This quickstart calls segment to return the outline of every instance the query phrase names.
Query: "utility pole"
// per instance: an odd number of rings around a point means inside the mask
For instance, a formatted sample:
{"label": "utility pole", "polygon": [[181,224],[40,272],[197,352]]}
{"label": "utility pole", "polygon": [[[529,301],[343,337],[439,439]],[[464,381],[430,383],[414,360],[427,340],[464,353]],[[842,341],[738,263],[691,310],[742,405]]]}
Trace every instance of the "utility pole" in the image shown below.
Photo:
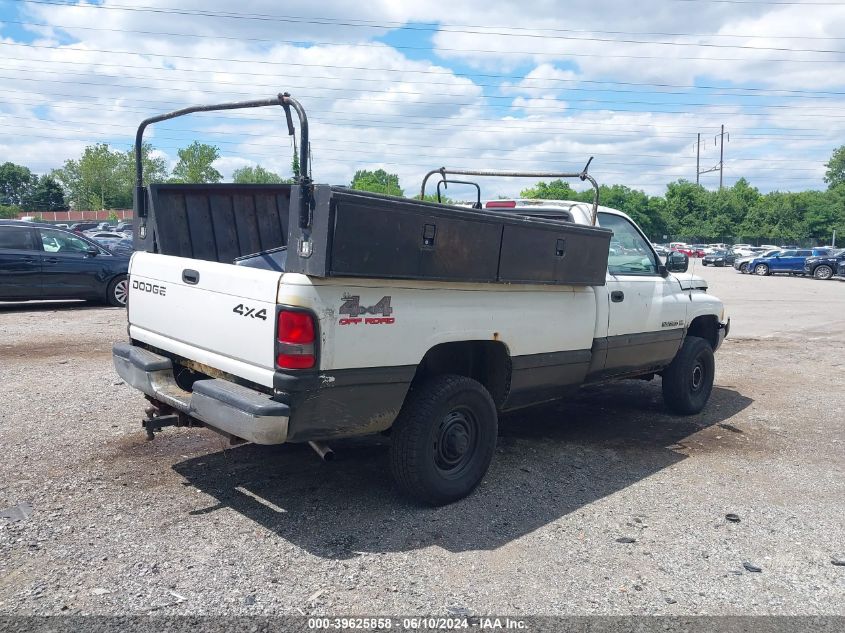
{"label": "utility pole", "polygon": [[720,134],[715,135],[714,139],[714,143],[718,143],[717,139],[721,138],[720,157],[719,163],[713,167],[703,170],[700,169],[700,152],[701,134],[697,133],[696,152],[696,185],[700,184],[700,175],[713,172],[718,170],[720,174],[720,182],[719,189],[721,190],[723,186],[724,149],[724,139],[726,135],[729,142],[729,132],[725,132],[724,125],[722,125]]}
{"label": "utility pole", "polygon": [[701,134],[699,133],[697,134],[696,153],[696,185],[699,185],[700,177],[700,150]]}
{"label": "utility pole", "polygon": [[[723,178],[724,156],[724,141],[726,133],[724,127],[724,123],[721,126],[721,133],[717,136],[720,140],[720,158],[719,167],[720,179],[719,190],[721,191],[723,187]],[[729,142],[729,133],[727,133],[728,137]],[[715,136],[714,138],[714,144],[715,142]]]}

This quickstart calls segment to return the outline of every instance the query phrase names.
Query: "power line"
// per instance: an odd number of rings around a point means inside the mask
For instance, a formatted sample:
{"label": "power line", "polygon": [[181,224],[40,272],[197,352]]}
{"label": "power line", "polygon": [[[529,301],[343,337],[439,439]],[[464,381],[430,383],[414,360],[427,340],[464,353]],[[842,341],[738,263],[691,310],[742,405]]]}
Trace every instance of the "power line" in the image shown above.
{"label": "power line", "polygon": [[[649,132],[649,138],[687,138],[686,134],[667,134],[655,133],[647,128],[630,130],[630,133],[623,134],[590,128],[575,128],[570,125],[562,128],[550,127],[548,122],[534,119],[512,119],[516,121],[536,124],[530,127],[515,125],[508,120],[498,119],[485,119],[473,117],[473,121],[488,121],[497,123],[501,126],[473,127],[461,122],[452,124],[445,123],[427,124],[426,129],[431,132],[455,129],[459,131],[473,131],[490,133],[495,131],[508,132],[517,131],[526,136],[539,135],[548,138],[550,131],[563,135],[579,132],[588,132],[593,131],[599,136],[631,138],[632,133],[642,137],[642,132]],[[450,120],[455,118],[424,115],[387,115],[394,117],[396,121],[344,119],[331,114],[331,118],[321,124],[325,128],[338,124],[347,124],[365,128],[409,130],[415,124],[389,125],[391,123],[414,119],[419,119],[426,123],[431,118]],[[799,135],[777,134],[760,135],[749,132],[748,138],[759,140],[828,140],[830,135]],[[236,121],[240,123],[255,121],[273,122],[278,123],[280,119],[251,113],[249,118],[221,115],[214,115],[213,119]],[[62,103],[80,103],[72,99],[100,99],[94,96],[51,93],[51,97],[68,97],[73,98]],[[149,115],[150,111],[120,105],[120,111]],[[171,102],[159,106],[157,110],[171,110],[185,105]],[[49,105],[53,103],[46,99],[35,103],[27,100],[12,102],[29,105]],[[77,109],[103,113],[103,107],[90,108],[76,105]],[[133,102],[148,103],[165,103],[134,99]],[[357,113],[357,116],[370,116],[369,113]],[[591,121],[582,121],[589,126]],[[654,127],[663,127],[656,123]]]}
{"label": "power line", "polygon": [[[157,13],[258,21],[268,21],[319,25],[433,32],[462,33],[474,33],[488,35],[531,37],[550,37],[536,34],[541,32],[553,34],[562,33],[594,33],[622,35],[652,35],[674,37],[694,37],[772,39],[839,40],[843,37],[778,34],[763,35],[757,34],[691,33],[627,31],[612,31],[593,29],[566,29],[562,28],[474,25],[437,22],[437,26],[412,25],[405,22],[364,20],[349,18],[337,18],[282,15],[254,14],[175,8],[142,6],[78,4],[45,0],[12,0],[29,4],[60,6],[78,8]],[[478,31],[467,31],[458,29],[481,29]]]}
{"label": "power line", "polygon": [[[657,87],[698,90],[746,91],[754,94],[763,93],[773,93],[769,96],[784,97],[781,93],[809,95],[845,95],[845,91],[833,91],[700,85],[692,85],[600,80],[552,78],[532,79],[520,76],[484,73],[465,73],[449,71],[385,68],[365,66],[348,66],[332,64],[315,64],[295,62],[268,62],[256,61],[255,63],[275,63],[280,65],[307,68],[322,68],[336,70],[358,70],[372,72],[436,75],[465,78],[473,80],[477,77],[525,81],[541,81],[554,84],[563,83]],[[69,64],[84,64],[88,66],[143,69],[162,72],[211,73],[217,70],[169,67],[152,69],[148,66],[124,64],[111,64],[100,62],[82,62],[5,56],[2,60],[14,60],[30,62]],[[256,76],[277,77],[278,73],[257,73],[250,70],[239,70],[238,73],[245,76]],[[67,49],[77,52],[112,52],[89,49]],[[244,60],[211,60],[215,61],[235,61],[240,63],[254,63]],[[356,81],[381,81],[376,79],[352,78]],[[403,79],[407,83],[435,83],[428,80],[413,82]],[[474,84],[480,86],[499,87],[499,84]],[[340,77],[318,77],[325,79],[345,79]],[[186,59],[196,59],[189,56],[182,56]],[[455,85],[450,82],[438,85]],[[126,54],[142,54],[117,51]]]}
{"label": "power line", "polygon": [[[499,145],[489,147],[481,146],[456,146],[445,144],[429,145],[414,143],[413,148],[453,150],[479,152],[502,151],[526,151],[524,147],[503,148]],[[241,131],[228,131],[224,132],[184,128],[171,128],[170,131],[186,133],[254,137],[267,138],[267,132],[258,133]],[[741,157],[733,159],[730,163],[740,162],[795,163],[794,159],[750,158]],[[677,153],[667,152],[663,154],[646,154],[625,152],[625,157],[646,158],[665,158],[673,156],[682,159],[687,158]],[[124,131],[127,136],[135,135],[135,125],[126,125],[102,123],[97,123],[98,128],[104,127],[117,128]],[[543,150],[533,148],[526,150],[532,154],[543,154],[559,156],[565,152],[561,150]],[[37,120],[27,117],[0,114],[0,124],[7,119],[21,120],[35,123]],[[360,141],[344,140],[339,142],[346,145],[369,147],[373,146],[371,141]],[[393,143],[379,140],[378,147],[409,147],[408,143]],[[607,153],[590,151],[590,155],[618,157],[620,152]],[[89,122],[65,119],[61,124],[85,125]],[[19,126],[31,129],[43,129],[43,124],[38,126]],[[155,139],[163,139],[183,141],[185,139],[178,139],[156,136]],[[799,171],[818,171],[814,169],[803,168],[795,168]],[[323,144],[323,139],[315,136],[315,143]],[[244,144],[239,141],[225,141],[225,143]],[[332,138],[333,147],[338,143],[337,139]],[[89,130],[77,129],[72,131],[85,132]],[[224,141],[213,141],[218,144]]]}
{"label": "power line", "polygon": [[[45,23],[38,23],[23,21],[5,20],[5,22],[18,25],[61,29],[66,31],[77,30],[104,32],[129,33],[170,37],[182,37],[246,42],[307,44],[380,47],[384,44],[377,44],[354,42],[322,42],[311,40],[297,41],[262,38],[171,32],[153,31]],[[561,35],[553,36],[539,36],[533,36],[558,41],[615,43],[658,46],[691,47],[799,53],[845,54],[845,50],[835,49],[807,49],[788,47],[754,46],[735,44],[722,44],[699,42],[677,42],[612,38],[568,36]],[[468,49],[447,48],[436,45],[436,50],[454,52],[470,52],[499,53],[528,55],[553,54],[548,51],[527,51]],[[431,50],[432,47],[425,47],[402,45],[389,45],[393,48],[404,50]],[[483,32],[449,31],[450,32],[473,33],[488,36],[492,34]],[[528,37],[524,35],[498,33],[499,36]]]}
{"label": "power line", "polygon": [[[82,49],[74,48],[70,45],[36,45],[13,42],[0,42],[4,46],[21,46],[38,49],[71,50],[78,52],[93,52],[187,59],[210,61],[225,61],[237,63],[285,65],[285,62],[275,62],[264,60],[244,60],[156,53],[146,52],[109,50],[89,48]],[[625,55],[606,53],[586,53],[535,51],[537,52],[438,48],[439,51],[481,53],[533,55],[571,57],[658,60],[665,60],[665,56],[633,55]],[[397,49],[430,51],[431,47],[417,47],[381,44],[339,44],[332,42],[300,41],[280,39],[275,42],[281,44],[336,47],[364,47],[385,49]],[[766,62],[793,63],[821,63],[828,64],[845,60],[815,59],[786,59],[757,57],[759,58],[720,58],[708,58],[707,61]],[[674,60],[685,60],[702,61],[701,57],[672,56]]]}
{"label": "power line", "polygon": [[[479,102],[490,99],[514,101],[514,97],[497,95],[483,96],[477,94],[478,103],[453,102],[409,101],[403,105],[445,105],[491,109],[496,108],[510,108],[559,111],[563,110],[586,111],[610,110],[616,112],[639,111],[613,108],[580,108],[569,106],[569,102],[582,103],[611,104],[680,107],[695,107],[708,108],[738,106],[748,111],[752,108],[773,109],[787,109],[791,111],[802,111],[808,109],[787,105],[768,104],[764,105],[749,105],[725,103],[679,102],[657,102],[621,99],[616,100],[565,98],[566,104],[555,106],[544,106],[533,104],[514,105],[510,104],[495,105]],[[447,97],[473,97],[473,95],[464,95],[433,92],[420,92],[314,86],[300,86],[287,84],[285,89],[321,90],[333,92],[354,93],[369,93],[395,95]],[[103,86],[118,88],[143,89],[144,86],[72,80],[46,79],[27,77],[13,77],[0,75],[0,79],[80,85]],[[800,114],[795,116],[808,117],[845,118],[845,116],[822,114]],[[826,107],[814,106],[811,111],[816,112],[831,110],[838,112],[842,111],[841,107]],[[253,96],[254,92],[232,92],[222,93],[238,96]],[[397,104],[394,99],[368,99],[373,102]],[[532,101],[550,101],[554,103],[561,103],[557,98],[532,98]],[[173,88],[168,89],[174,92],[193,92],[191,89]],[[688,112],[665,111],[657,110],[651,113],[665,113],[684,114]],[[316,98],[329,98],[326,96],[307,95]],[[708,114],[721,114],[714,111]],[[299,93],[304,96],[308,93]]]}

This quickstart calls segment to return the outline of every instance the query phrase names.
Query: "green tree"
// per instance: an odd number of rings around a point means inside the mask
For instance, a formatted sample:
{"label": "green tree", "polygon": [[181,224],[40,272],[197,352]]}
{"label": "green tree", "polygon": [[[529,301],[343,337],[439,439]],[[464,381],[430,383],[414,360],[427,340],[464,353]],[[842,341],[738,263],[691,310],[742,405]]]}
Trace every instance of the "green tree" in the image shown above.
{"label": "green tree", "polygon": [[549,183],[543,182],[538,182],[534,187],[523,190],[520,194],[520,198],[533,199],[562,200],[578,200],[579,196],[578,192],[571,188],[570,183],[559,179]]}
{"label": "green tree", "polygon": [[37,180],[37,178],[27,167],[9,162],[0,165],[0,205],[20,207],[27,196],[31,195]]}
{"label": "green tree", "polygon": [[220,158],[219,149],[215,146],[201,143],[194,141],[191,145],[177,151],[179,160],[172,172],[171,182],[180,183],[219,183],[222,179],[222,174],[213,167],[213,162]]}
{"label": "green tree", "polygon": [[825,165],[827,169],[823,180],[832,188],[845,183],[845,144],[834,150],[830,159]]}
{"label": "green tree", "polygon": [[295,147],[292,154],[291,168],[292,173],[294,181],[300,178],[300,166],[299,157]]}
{"label": "green tree", "polygon": [[27,210],[42,211],[54,211],[65,210],[68,208],[65,199],[64,192],[61,186],[54,177],[49,174],[36,179],[36,184],[30,193],[24,198],[22,206]]}
{"label": "green tree", "polygon": [[53,171],[51,175],[63,186],[75,209],[104,209],[125,207],[131,203],[131,191],[126,189],[125,174],[125,153],[118,151],[114,151],[106,144],[99,143],[85,148],[81,157],[77,160],[66,160],[62,168]]}
{"label": "green tree", "polygon": [[286,182],[279,175],[264,168],[259,165],[254,166],[256,167],[248,166],[238,169],[233,172],[233,182],[240,184],[276,184]]}
{"label": "green tree", "polygon": [[[160,156],[156,156],[154,147],[149,143],[144,142],[142,146],[143,185],[166,182],[168,177],[168,168],[166,159]],[[121,160],[120,167],[120,174],[121,186],[124,187],[129,198],[131,207],[132,192],[135,182],[135,157],[134,146],[126,151]]]}
{"label": "green tree", "polygon": [[382,169],[373,171],[367,170],[360,170],[356,171],[350,186],[353,189],[396,196],[404,196],[404,193],[400,186],[399,179],[397,174],[391,174]]}

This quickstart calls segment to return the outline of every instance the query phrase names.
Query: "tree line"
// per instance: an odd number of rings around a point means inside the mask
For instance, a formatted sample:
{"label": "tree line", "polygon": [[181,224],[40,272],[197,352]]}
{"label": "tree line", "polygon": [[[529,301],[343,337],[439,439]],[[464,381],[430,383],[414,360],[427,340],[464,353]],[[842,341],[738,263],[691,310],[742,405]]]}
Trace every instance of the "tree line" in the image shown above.
{"label": "tree line", "polygon": [[[600,204],[621,210],[631,216],[652,240],[681,239],[688,241],[727,241],[731,239],[785,241],[809,240],[828,242],[833,231],[845,236],[845,145],[835,150],[826,166],[826,190],[762,193],[742,177],[731,187],[713,191],[682,179],[668,184],[664,194],[655,197],[623,185],[601,185]],[[0,165],[0,217],[15,217],[19,211],[47,211],[73,209],[114,209],[131,207],[134,181],[134,150],[112,150],[106,143],[87,146],[79,158],[66,160],[62,167],[42,176],[32,173],[27,167],[9,162]],[[189,183],[219,183],[224,177],[213,165],[220,156],[219,147],[195,141],[177,152],[178,160],[171,171],[150,144],[144,144],[142,151],[145,184],[160,182]],[[355,189],[404,197],[398,175],[379,170],[357,170],[349,186]],[[592,191],[577,192],[565,181],[556,180],[549,182],[540,182],[519,192],[522,198],[592,201]],[[284,177],[259,165],[234,170],[232,182],[267,184],[293,182],[299,175],[298,159],[294,151],[290,177]]]}

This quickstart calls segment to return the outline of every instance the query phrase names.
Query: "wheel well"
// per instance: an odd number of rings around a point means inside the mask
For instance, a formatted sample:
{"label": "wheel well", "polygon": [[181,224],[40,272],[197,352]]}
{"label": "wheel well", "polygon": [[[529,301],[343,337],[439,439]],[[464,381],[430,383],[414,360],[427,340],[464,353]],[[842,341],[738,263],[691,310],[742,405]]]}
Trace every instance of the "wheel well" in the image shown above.
{"label": "wheel well", "polygon": [[511,361],[506,345],[497,341],[462,341],[440,344],[428,350],[418,367],[414,379],[414,383],[437,375],[448,374],[462,375],[476,380],[486,388],[499,408],[503,405],[509,393],[511,374]]}
{"label": "wheel well", "polygon": [[719,323],[716,315],[703,315],[695,318],[689,326],[687,332],[687,336],[696,336],[704,339],[708,341],[713,349],[715,350],[718,345],[719,338]]}

